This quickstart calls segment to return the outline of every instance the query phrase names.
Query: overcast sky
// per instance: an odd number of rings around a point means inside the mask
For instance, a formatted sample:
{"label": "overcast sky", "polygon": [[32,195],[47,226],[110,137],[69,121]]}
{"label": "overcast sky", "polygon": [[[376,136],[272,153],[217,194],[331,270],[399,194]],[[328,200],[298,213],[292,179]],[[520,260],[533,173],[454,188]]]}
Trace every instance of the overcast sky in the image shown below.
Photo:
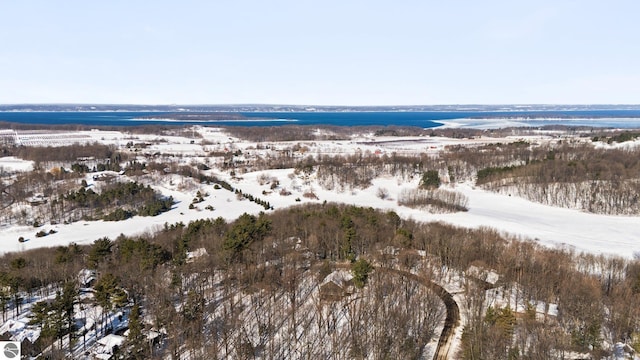
{"label": "overcast sky", "polygon": [[547,104],[640,103],[640,1],[541,0],[533,1],[436,1],[426,0],[406,1],[292,0],[142,1],[0,0],[0,103],[238,104],[243,103],[344,105],[479,104]]}

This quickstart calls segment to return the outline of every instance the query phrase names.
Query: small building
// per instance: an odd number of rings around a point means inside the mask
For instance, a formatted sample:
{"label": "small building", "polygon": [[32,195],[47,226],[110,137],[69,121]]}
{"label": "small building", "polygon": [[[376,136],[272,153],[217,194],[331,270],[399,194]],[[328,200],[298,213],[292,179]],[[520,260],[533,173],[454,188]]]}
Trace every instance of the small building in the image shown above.
{"label": "small building", "polygon": [[187,262],[193,262],[197,259],[202,257],[208,254],[205,248],[198,248],[193,251],[187,252]]}
{"label": "small building", "polygon": [[[157,331],[153,329],[145,330],[143,330],[143,334],[146,340],[148,341],[149,345],[153,346],[157,345],[162,342],[162,341],[166,336],[166,332],[163,327],[162,331]],[[122,334],[126,337],[130,336],[129,335],[129,329],[128,329]]]}
{"label": "small building", "polygon": [[96,341],[98,344],[96,348],[93,353],[94,359],[107,360],[112,359],[114,355],[122,345],[126,339],[125,337],[118,335],[110,334]]}
{"label": "small building", "polygon": [[116,173],[100,173],[102,174],[93,175],[92,178],[95,181],[100,181],[109,182],[115,178],[116,177]]}
{"label": "small building", "polygon": [[36,206],[44,204],[46,204],[48,200],[43,194],[39,193],[35,194],[31,197],[27,199],[27,202],[32,206]]}
{"label": "small building", "polygon": [[323,281],[319,288],[320,298],[324,301],[337,301],[353,293],[355,288],[353,282],[353,275],[349,272],[345,270],[336,270],[327,276]]}
{"label": "small building", "polygon": [[78,282],[81,288],[88,288],[92,287],[96,280],[96,272],[93,270],[85,269],[81,269],[78,275]]}
{"label": "small building", "polygon": [[499,280],[500,276],[495,270],[491,269],[488,270],[482,267],[474,265],[470,265],[466,272],[466,275],[478,280],[485,282],[489,286],[487,288],[494,287]]}

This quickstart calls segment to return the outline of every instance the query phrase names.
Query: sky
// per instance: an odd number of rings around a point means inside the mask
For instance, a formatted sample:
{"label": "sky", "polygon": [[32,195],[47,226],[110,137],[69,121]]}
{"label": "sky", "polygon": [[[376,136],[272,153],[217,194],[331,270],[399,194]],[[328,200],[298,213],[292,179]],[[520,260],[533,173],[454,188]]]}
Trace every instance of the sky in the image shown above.
{"label": "sky", "polygon": [[640,2],[633,0],[592,1],[546,0],[528,1],[336,0],[276,0],[154,1],[0,0],[0,104],[48,103],[203,104],[387,105],[495,104],[640,104],[640,20]]}

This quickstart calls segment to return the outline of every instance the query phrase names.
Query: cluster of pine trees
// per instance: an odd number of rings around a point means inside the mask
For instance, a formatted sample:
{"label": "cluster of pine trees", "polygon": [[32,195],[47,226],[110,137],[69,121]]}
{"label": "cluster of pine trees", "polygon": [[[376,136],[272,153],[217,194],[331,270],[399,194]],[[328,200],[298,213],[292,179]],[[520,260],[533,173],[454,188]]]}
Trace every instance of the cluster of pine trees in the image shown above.
{"label": "cluster of pine trees", "polygon": [[146,216],[155,216],[170,209],[174,202],[171,197],[166,198],[150,187],[136,182],[114,182],[103,187],[99,193],[90,188],[83,186],[76,190],[52,200],[50,206],[52,213],[51,218],[66,221],[76,221],[78,213],[83,218],[101,218],[108,221],[117,221],[124,220],[135,215]]}

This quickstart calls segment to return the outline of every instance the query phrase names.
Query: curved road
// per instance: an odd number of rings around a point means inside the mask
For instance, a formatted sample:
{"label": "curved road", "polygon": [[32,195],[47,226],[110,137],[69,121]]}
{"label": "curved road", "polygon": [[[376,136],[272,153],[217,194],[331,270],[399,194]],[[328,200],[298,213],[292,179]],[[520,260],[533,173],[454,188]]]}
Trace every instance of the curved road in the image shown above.
{"label": "curved road", "polygon": [[432,290],[444,302],[447,312],[443,329],[435,352],[434,359],[439,360],[443,360],[450,359],[453,353],[450,354],[451,348],[451,344],[455,330],[460,323],[460,312],[457,304],[452,295],[439,285],[431,281],[406,271],[387,268],[377,267],[376,269],[386,272],[390,272],[417,282]]}

